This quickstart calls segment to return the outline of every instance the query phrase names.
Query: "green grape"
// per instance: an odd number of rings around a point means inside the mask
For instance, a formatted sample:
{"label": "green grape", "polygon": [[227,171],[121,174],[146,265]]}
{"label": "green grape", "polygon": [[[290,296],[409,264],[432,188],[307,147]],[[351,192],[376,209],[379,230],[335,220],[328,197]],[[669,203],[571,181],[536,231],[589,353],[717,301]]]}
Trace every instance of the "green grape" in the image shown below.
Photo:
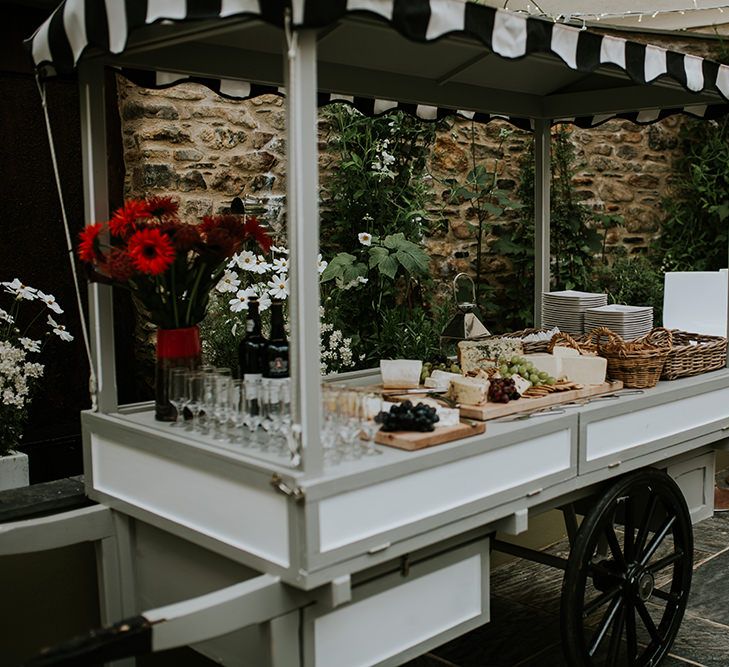
{"label": "green grape", "polygon": [[508,372],[509,375],[513,375],[518,373],[518,367],[514,365],[513,365],[509,367]]}
{"label": "green grape", "polygon": [[550,386],[556,384],[556,382],[555,378],[549,377],[544,383]]}
{"label": "green grape", "polygon": [[550,377],[548,373],[544,371],[538,373],[540,380],[546,380]]}
{"label": "green grape", "polygon": [[523,377],[525,377],[527,373],[527,371],[526,366],[523,365],[519,365],[518,368],[518,373]]}
{"label": "green grape", "polygon": [[510,363],[512,366],[516,366],[519,365],[520,361],[520,358],[516,356],[514,356],[510,359]]}
{"label": "green grape", "polygon": [[530,382],[532,382],[532,384],[537,385],[540,383],[540,379],[538,375],[536,374],[531,374],[529,377]]}
{"label": "green grape", "polygon": [[499,373],[500,373],[502,377],[506,377],[509,373],[509,367],[506,365],[502,365],[500,366],[499,367]]}

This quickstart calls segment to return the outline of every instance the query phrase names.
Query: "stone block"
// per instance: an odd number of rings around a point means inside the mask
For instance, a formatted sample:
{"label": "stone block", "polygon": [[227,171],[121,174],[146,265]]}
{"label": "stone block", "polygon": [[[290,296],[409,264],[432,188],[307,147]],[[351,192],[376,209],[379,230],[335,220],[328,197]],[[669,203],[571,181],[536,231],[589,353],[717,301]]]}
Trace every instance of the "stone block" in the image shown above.
{"label": "stone block", "polygon": [[174,106],[167,104],[163,104],[145,101],[130,100],[122,105],[121,115],[123,120],[137,120],[143,118],[158,118],[168,120],[175,120],[180,117]]}
{"label": "stone block", "polygon": [[11,450],[6,456],[0,456],[0,491],[23,487],[29,485],[29,462],[27,454]]}
{"label": "stone block", "polygon": [[657,176],[647,173],[637,174],[628,177],[628,183],[633,187],[647,189],[657,189],[660,184],[660,180]]}
{"label": "stone block", "polygon": [[180,191],[187,192],[197,190],[206,190],[207,186],[204,178],[200,171],[192,170],[187,172],[179,178],[178,186]]}
{"label": "stone block", "polygon": [[165,125],[167,126],[154,127],[144,130],[138,133],[139,140],[166,142],[176,144],[191,142],[191,135],[180,128],[175,126]]}
{"label": "stone block", "polygon": [[601,199],[606,202],[629,202],[635,200],[635,195],[632,189],[627,185],[619,181],[607,181],[598,186],[598,193]]}
{"label": "stone block", "polygon": [[233,148],[244,142],[247,136],[246,132],[223,127],[207,127],[199,135],[199,140],[207,146],[216,149],[228,149]]}
{"label": "stone block", "polygon": [[204,156],[203,153],[198,150],[194,149],[187,149],[183,150],[175,150],[173,156],[176,161],[188,161],[193,162],[201,160]]}
{"label": "stone block", "polygon": [[251,152],[240,155],[233,156],[231,160],[231,165],[236,169],[242,172],[256,174],[269,171],[277,162],[277,157],[266,151],[258,151],[256,152]]}
{"label": "stone block", "polygon": [[141,166],[134,168],[132,180],[135,190],[143,192],[147,190],[164,189],[175,189],[177,184],[177,174],[166,164],[142,164]]}

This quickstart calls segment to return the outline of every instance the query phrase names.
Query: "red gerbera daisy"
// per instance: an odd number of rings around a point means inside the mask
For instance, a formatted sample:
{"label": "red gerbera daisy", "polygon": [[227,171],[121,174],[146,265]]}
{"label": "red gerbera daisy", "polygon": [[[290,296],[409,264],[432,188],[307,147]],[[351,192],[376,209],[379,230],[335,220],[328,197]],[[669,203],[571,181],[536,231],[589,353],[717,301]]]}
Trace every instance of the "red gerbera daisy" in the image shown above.
{"label": "red gerbera daisy", "polygon": [[115,211],[109,223],[110,230],[113,235],[119,236],[125,238],[135,231],[135,225],[138,220],[149,218],[151,215],[146,202],[138,200],[129,200],[120,208]]}
{"label": "red gerbera daisy", "polygon": [[247,237],[252,237],[258,244],[264,253],[268,253],[272,244],[272,240],[261,224],[259,222],[255,216],[248,216],[245,221],[244,230]]}
{"label": "red gerbera daisy", "polygon": [[149,228],[136,231],[128,241],[128,252],[132,259],[136,268],[141,272],[153,275],[158,275],[164,273],[175,259],[175,250],[169,237],[156,228]]}
{"label": "red gerbera daisy", "polygon": [[164,197],[156,196],[147,199],[146,202],[147,209],[150,216],[161,219],[164,217],[172,217],[177,215],[180,204],[171,197],[167,196]]}
{"label": "red gerbera daisy", "polygon": [[100,261],[103,260],[103,254],[101,250],[100,239],[99,237],[104,227],[104,223],[97,223],[86,226],[79,234],[80,242],[78,248],[78,256],[83,261],[91,263],[96,260]]}

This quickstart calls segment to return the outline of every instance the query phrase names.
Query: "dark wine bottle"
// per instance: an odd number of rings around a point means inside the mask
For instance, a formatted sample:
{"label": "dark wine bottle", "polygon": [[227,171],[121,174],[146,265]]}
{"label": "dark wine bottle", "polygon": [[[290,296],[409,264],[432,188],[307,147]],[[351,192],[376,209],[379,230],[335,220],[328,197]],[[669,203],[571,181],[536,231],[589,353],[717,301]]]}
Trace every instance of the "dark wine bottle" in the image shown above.
{"label": "dark wine bottle", "polygon": [[289,377],[289,345],[284,325],[283,306],[283,300],[273,300],[271,307],[271,332],[270,337],[265,346],[263,377],[270,379],[284,379]]}
{"label": "dark wine bottle", "polygon": [[243,380],[250,381],[260,380],[263,375],[265,360],[266,340],[262,333],[258,299],[252,296],[249,301],[246,322],[246,332],[239,346],[239,354],[240,376]]}

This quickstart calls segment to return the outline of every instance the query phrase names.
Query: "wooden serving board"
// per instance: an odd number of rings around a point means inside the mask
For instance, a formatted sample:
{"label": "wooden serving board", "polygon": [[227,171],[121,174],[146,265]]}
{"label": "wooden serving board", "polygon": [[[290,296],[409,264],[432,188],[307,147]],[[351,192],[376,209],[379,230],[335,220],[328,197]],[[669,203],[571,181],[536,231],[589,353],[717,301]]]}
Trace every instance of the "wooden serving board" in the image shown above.
{"label": "wooden serving board", "polygon": [[617,391],[623,388],[623,383],[619,381],[608,381],[599,385],[588,385],[580,389],[557,392],[538,398],[522,398],[503,404],[490,402],[472,406],[463,405],[459,406],[461,416],[482,421],[494,419],[531,411],[538,410],[581,399]]}
{"label": "wooden serving board", "polygon": [[430,432],[414,432],[400,431],[388,432],[378,431],[375,436],[376,443],[410,451],[421,449],[463,438],[484,433],[486,429],[486,423],[473,423],[463,422],[458,425],[452,426],[440,427]]}

